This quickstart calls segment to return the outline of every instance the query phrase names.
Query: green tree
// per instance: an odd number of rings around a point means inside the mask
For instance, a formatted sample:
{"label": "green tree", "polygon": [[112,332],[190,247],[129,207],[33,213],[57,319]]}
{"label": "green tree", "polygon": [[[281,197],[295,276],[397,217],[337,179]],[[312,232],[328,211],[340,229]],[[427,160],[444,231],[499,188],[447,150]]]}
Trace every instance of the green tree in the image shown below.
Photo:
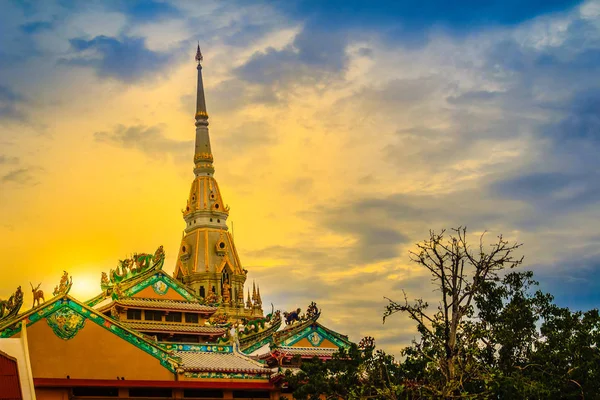
{"label": "green tree", "polygon": [[513,253],[522,245],[516,243],[510,244],[500,236],[497,241],[488,250],[484,249],[483,234],[480,238],[477,250],[473,251],[468,243],[466,228],[459,227],[446,237],[446,231],[437,234],[431,230],[429,239],[417,244],[417,251],[409,253],[412,261],[427,269],[431,274],[433,284],[440,293],[440,302],[435,311],[429,311],[427,302],[420,298],[411,304],[406,297],[402,303],[390,299],[384,314],[384,321],[390,316],[398,312],[406,313],[416,324],[421,339],[404,352],[408,363],[418,365],[423,369],[419,387],[424,395],[446,398],[461,397],[472,397],[466,386],[473,386],[475,381],[485,381],[490,374],[488,366],[479,362],[481,356],[479,342],[482,336],[479,331],[481,327],[472,321],[476,297],[485,291],[488,282],[498,279],[498,272],[508,268],[514,268],[522,263],[522,258],[516,258]]}
{"label": "green tree", "polygon": [[411,259],[429,271],[440,298],[438,307],[429,313],[427,303],[420,298],[409,304],[406,295],[402,303],[390,300],[384,313],[384,320],[397,312],[405,312],[416,324],[418,339],[402,350],[403,361],[399,364],[392,356],[375,349],[373,338],[367,338],[326,362],[315,360],[304,363],[298,373],[287,372],[296,399],[314,400],[323,394],[332,399],[380,399],[384,400],[445,398],[492,399],[600,399],[600,315],[597,309],[583,312],[557,306],[551,295],[540,291],[531,271],[516,271],[509,269],[521,264],[523,258],[514,258],[513,253],[521,245],[510,244],[501,237],[485,251],[482,238],[474,252],[466,242],[466,229],[458,228],[450,235],[430,233],[430,239],[418,244],[417,252],[411,253]]}
{"label": "green tree", "polygon": [[323,361],[315,357],[313,360],[303,362],[297,370],[287,370],[285,378],[289,386],[293,391],[294,398],[298,400],[318,400],[322,394],[328,399],[340,399],[349,400],[370,399],[395,400],[407,398],[400,372],[400,365],[393,357],[380,350],[376,350],[373,338],[365,337],[358,345],[354,344],[348,349],[340,349],[339,353],[334,354],[331,360]]}

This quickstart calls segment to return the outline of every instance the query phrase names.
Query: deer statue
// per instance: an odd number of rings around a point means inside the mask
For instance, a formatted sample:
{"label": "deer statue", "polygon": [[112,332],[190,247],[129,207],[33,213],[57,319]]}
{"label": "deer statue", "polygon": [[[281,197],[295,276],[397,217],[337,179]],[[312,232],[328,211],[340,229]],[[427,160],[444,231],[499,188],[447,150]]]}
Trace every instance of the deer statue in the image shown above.
{"label": "deer statue", "polygon": [[41,282],[35,289],[33,286],[30,281],[30,284],[32,289],[33,297],[33,307],[37,306],[36,305],[36,300],[39,307],[40,303],[40,298],[43,304],[44,301],[45,303],[44,295],[43,291],[38,288],[41,286]]}

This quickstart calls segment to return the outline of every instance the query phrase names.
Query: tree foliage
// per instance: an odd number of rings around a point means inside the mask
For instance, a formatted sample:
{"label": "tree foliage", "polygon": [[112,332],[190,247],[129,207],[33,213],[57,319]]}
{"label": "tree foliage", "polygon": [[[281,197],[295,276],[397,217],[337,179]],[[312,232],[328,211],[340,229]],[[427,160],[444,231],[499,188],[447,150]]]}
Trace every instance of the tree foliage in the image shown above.
{"label": "tree foliage", "polygon": [[401,352],[401,362],[372,346],[355,346],[326,362],[316,360],[302,365],[300,373],[288,374],[296,399],[317,399],[320,393],[334,399],[428,399],[432,398],[495,399],[600,399],[600,316],[598,310],[572,311],[554,304],[552,295],[539,291],[531,271],[513,271],[524,260],[513,253],[522,245],[509,243],[500,236],[489,248],[485,248],[483,235],[474,250],[468,245],[466,228],[457,228],[449,234],[430,232],[429,239],[417,244],[417,251],[411,253],[411,260],[430,272],[440,302],[432,311],[422,298],[409,303],[406,293],[402,302],[388,299],[383,321],[397,313],[406,313],[416,326],[417,339]]}

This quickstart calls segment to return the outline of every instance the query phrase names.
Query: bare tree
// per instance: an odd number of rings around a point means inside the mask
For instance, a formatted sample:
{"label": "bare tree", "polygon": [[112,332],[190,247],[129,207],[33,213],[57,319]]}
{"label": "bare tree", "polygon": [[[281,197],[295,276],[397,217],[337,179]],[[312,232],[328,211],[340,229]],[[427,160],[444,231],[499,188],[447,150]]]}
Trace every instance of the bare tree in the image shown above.
{"label": "bare tree", "polygon": [[418,250],[410,253],[411,260],[431,272],[433,284],[439,289],[441,297],[437,310],[433,312],[427,310],[429,304],[421,299],[409,304],[405,293],[404,301],[399,303],[390,299],[383,316],[383,320],[398,312],[406,312],[416,323],[421,336],[421,343],[415,343],[415,349],[439,372],[440,380],[434,383],[428,382],[429,391],[433,394],[447,398],[461,397],[463,384],[473,375],[478,367],[465,362],[469,357],[469,352],[476,348],[478,339],[469,331],[469,318],[473,313],[474,298],[482,289],[484,282],[497,279],[497,273],[503,269],[516,267],[522,263],[523,258],[514,257],[514,252],[522,245],[517,243],[511,244],[499,236],[497,242],[484,249],[484,233],[480,236],[478,249],[472,250],[467,241],[467,228],[459,227],[446,236],[445,229],[440,234],[430,231],[430,238],[416,245]]}

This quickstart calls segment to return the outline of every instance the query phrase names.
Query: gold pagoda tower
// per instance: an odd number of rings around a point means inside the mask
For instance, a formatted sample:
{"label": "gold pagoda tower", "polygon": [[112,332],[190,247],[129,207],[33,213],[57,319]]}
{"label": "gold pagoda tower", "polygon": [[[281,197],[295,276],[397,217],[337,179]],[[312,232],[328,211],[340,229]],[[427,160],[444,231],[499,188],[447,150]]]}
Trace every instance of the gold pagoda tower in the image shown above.
{"label": "gold pagoda tower", "polygon": [[194,162],[194,177],[183,216],[186,225],[181,243],[174,273],[175,278],[186,285],[207,302],[220,304],[218,314],[227,314],[232,320],[263,316],[262,299],[254,286],[252,298],[244,303],[244,286],[248,272],[242,266],[232,237],[226,223],[229,213],[229,208],[224,202],[217,182],[214,176],[213,156],[211,148],[208,127],[208,120],[202,75],[202,65],[203,57],[198,45],[196,56],[197,66],[197,99],[195,119],[196,128]]}

